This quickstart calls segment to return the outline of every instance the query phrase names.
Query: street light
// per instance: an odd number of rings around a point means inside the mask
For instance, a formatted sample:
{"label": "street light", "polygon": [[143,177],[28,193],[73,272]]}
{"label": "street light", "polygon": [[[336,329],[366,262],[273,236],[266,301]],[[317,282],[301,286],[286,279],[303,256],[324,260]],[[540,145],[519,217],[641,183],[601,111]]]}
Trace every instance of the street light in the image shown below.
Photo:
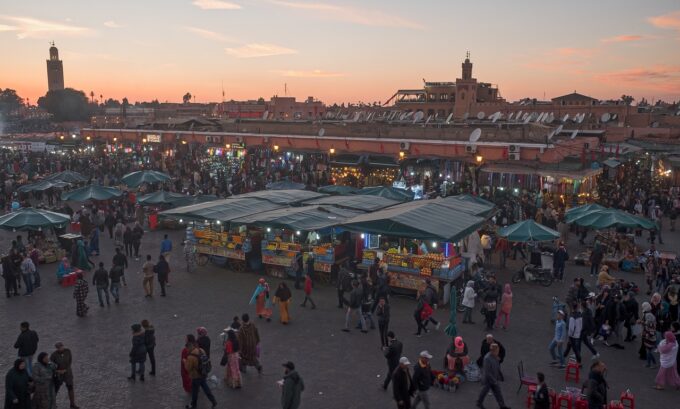
{"label": "street light", "polygon": [[278,151],[279,150],[279,146],[278,145],[274,145],[273,147],[274,151]]}
{"label": "street light", "polygon": [[399,154],[400,159],[404,159],[405,155],[405,152],[404,151],[400,151]]}
{"label": "street light", "polygon": [[477,163],[481,163],[483,161],[483,157],[481,155],[477,155],[476,157],[476,161]]}
{"label": "street light", "polygon": [[331,147],[329,150],[329,152],[331,155],[335,154],[335,148]]}
{"label": "street light", "polygon": [[144,137],[142,140],[142,143],[146,143],[147,141],[146,137],[145,139]]}

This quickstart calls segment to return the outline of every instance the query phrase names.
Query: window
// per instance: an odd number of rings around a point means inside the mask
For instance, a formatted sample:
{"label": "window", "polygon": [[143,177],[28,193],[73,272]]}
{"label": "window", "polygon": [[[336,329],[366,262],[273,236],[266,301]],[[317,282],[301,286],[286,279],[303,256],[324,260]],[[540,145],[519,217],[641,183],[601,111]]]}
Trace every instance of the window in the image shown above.
{"label": "window", "polygon": [[443,101],[447,101],[449,96],[448,94],[442,93],[444,94],[440,94],[440,100]]}

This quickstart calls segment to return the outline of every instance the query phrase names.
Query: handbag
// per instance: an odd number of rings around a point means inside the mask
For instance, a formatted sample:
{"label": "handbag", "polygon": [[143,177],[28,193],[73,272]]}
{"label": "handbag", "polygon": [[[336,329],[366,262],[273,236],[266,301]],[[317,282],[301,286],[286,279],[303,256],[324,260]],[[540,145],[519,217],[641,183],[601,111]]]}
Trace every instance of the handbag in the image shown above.
{"label": "handbag", "polygon": [[497,305],[498,304],[494,301],[490,301],[492,302],[485,302],[484,304],[484,308],[488,311],[492,311],[490,312],[496,311]]}
{"label": "handbag", "polygon": [[221,359],[220,364],[222,366],[226,366],[228,362],[228,357],[226,353],[225,353]]}
{"label": "handbag", "polygon": [[635,324],[631,326],[631,329],[632,335],[636,336],[640,336],[642,333],[642,325],[640,324]]}

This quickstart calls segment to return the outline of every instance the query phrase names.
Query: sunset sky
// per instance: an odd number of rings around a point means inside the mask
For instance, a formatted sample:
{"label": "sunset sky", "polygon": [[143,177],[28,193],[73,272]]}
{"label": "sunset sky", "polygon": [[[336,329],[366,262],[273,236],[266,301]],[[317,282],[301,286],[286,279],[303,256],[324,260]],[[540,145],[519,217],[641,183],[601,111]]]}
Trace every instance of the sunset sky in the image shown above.
{"label": "sunset sky", "polygon": [[422,88],[422,81],[454,81],[460,74],[460,63],[469,49],[474,66],[473,75],[481,81],[497,84],[506,99],[553,97],[576,90],[600,99],[620,97],[624,92],[637,98],[680,100],[680,3],[676,0],[577,0],[567,1],[523,0],[504,1],[412,0],[138,0],[94,1],[76,0],[4,1],[0,4],[0,88],[13,88],[33,103],[47,91],[46,62],[50,40],[55,40],[64,64],[66,86],[117,99],[179,101],[185,92],[194,94],[197,102],[221,101],[223,86],[227,99],[253,99],[284,94],[285,83],[289,94],[302,99],[312,95],[328,103],[385,101],[399,88]]}

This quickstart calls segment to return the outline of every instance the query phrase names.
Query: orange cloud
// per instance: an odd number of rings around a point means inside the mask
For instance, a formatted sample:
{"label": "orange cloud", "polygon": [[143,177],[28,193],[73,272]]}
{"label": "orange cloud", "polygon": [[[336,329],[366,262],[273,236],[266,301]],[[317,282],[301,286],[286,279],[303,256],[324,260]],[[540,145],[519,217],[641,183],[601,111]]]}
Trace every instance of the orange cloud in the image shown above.
{"label": "orange cloud", "polygon": [[345,73],[335,72],[331,72],[320,70],[299,71],[297,70],[278,70],[273,72],[280,74],[285,77],[304,78],[332,78],[343,77],[347,75]]}
{"label": "orange cloud", "polygon": [[595,79],[603,82],[614,83],[625,83],[626,86],[633,88],[644,89],[673,93],[680,92],[680,65],[658,65],[650,67],[641,67],[602,73],[596,75]]}
{"label": "orange cloud", "polygon": [[292,54],[296,54],[298,50],[272,44],[258,43],[253,43],[249,44],[246,44],[240,47],[234,48],[226,48],[225,51],[227,54],[241,59],[274,56]]}
{"label": "orange cloud", "polygon": [[595,54],[595,49],[580,48],[570,47],[562,47],[564,48],[559,48],[549,53],[565,57],[589,57]]}
{"label": "orange cloud", "polygon": [[622,43],[639,41],[644,39],[648,37],[646,37],[641,35],[620,35],[616,36],[602,39],[601,42],[606,43]]}
{"label": "orange cloud", "polygon": [[368,26],[379,27],[406,28],[420,30],[424,28],[423,25],[415,21],[375,9],[359,8],[343,5],[343,6],[325,3],[316,3],[282,0],[270,0],[271,4],[287,8],[313,12],[317,15],[324,18],[341,21]]}
{"label": "orange cloud", "polygon": [[204,10],[238,10],[242,8],[241,6],[235,3],[230,2],[221,0],[195,0],[191,3],[195,6]]}
{"label": "orange cloud", "polygon": [[646,20],[656,27],[664,29],[669,29],[676,30],[680,31],[680,11],[674,11],[660,16],[650,17]]}
{"label": "orange cloud", "polygon": [[11,32],[16,32],[17,39],[34,38],[50,38],[56,35],[71,36],[87,35],[91,33],[90,29],[83,27],[29,17],[0,15],[0,20],[4,20],[5,23],[0,23],[0,31]]}

